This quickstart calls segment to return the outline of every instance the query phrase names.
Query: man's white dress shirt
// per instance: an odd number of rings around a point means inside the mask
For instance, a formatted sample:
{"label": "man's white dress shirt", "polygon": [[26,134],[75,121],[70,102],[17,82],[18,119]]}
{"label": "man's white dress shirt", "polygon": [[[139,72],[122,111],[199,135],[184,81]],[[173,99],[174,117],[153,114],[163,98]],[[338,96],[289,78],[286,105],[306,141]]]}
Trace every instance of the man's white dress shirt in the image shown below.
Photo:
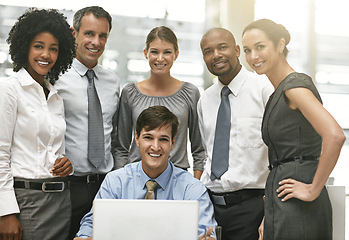
{"label": "man's white dress shirt", "polygon": [[204,172],[201,178],[203,182],[211,191],[219,193],[236,191],[241,189],[250,188],[264,189],[268,171],[267,148],[263,142],[261,135],[261,125],[265,107],[270,95],[273,91],[273,87],[267,78],[248,71],[243,66],[237,76],[232,80],[228,86],[231,91],[229,98],[231,109],[231,124],[230,135],[229,158],[229,166],[227,171],[222,175],[220,179],[210,180],[212,155],[217,115],[221,99],[221,91],[224,85],[219,81],[204,91],[198,103],[198,110],[200,129],[207,155],[207,159]]}

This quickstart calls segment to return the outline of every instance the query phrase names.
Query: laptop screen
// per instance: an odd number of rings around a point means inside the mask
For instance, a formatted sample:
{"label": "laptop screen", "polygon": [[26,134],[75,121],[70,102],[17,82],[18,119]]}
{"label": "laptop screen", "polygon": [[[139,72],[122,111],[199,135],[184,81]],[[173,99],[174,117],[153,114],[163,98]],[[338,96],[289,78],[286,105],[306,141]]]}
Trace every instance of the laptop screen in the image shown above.
{"label": "laptop screen", "polygon": [[95,199],[93,205],[93,240],[113,240],[117,239],[126,240],[176,240],[180,239],[187,240],[196,240],[198,237],[198,228],[199,206],[198,201],[164,200],[136,200],[114,199]]}

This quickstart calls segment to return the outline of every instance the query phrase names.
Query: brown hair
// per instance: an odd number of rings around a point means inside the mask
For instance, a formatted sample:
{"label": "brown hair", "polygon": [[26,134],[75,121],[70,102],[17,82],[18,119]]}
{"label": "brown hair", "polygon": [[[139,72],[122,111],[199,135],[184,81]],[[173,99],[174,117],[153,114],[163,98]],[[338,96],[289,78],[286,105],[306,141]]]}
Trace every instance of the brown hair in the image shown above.
{"label": "brown hair", "polygon": [[158,38],[162,40],[164,40],[173,44],[175,52],[177,52],[179,48],[178,47],[178,40],[176,36],[173,31],[169,28],[165,26],[160,26],[152,29],[147,36],[146,41],[146,48],[144,49],[148,50],[151,42]]}
{"label": "brown hair", "polygon": [[258,29],[264,32],[267,36],[274,44],[276,46],[277,46],[281,38],[285,39],[285,47],[283,51],[283,54],[286,58],[288,54],[287,44],[290,42],[290,34],[286,28],[283,25],[275,23],[274,21],[267,19],[261,19],[253,22],[246,26],[244,30],[243,31],[243,36],[246,31],[253,29]]}
{"label": "brown hair", "polygon": [[177,117],[169,110],[166,107],[162,106],[152,106],[142,111],[140,115],[138,116],[136,124],[136,132],[138,136],[143,128],[147,131],[170,124],[172,128],[172,137],[171,135],[172,140],[174,139],[177,133],[179,123]]}
{"label": "brown hair", "polygon": [[73,26],[76,31],[79,32],[81,24],[81,21],[84,16],[89,14],[92,13],[95,17],[100,18],[106,18],[109,24],[109,32],[111,31],[112,27],[112,18],[109,13],[102,8],[103,7],[95,6],[89,6],[91,7],[86,7],[79,10],[74,14],[73,21]]}

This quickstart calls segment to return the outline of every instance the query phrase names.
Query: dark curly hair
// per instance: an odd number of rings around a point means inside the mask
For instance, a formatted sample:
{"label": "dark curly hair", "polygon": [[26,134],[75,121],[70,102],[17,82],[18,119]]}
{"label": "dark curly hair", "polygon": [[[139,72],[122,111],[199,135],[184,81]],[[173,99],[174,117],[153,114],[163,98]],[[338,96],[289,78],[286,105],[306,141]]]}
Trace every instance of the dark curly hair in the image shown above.
{"label": "dark curly hair", "polygon": [[53,85],[61,73],[63,74],[70,67],[75,56],[75,39],[64,15],[55,9],[44,9],[40,10],[36,8],[29,8],[24,14],[20,16],[10,31],[7,41],[9,45],[9,51],[13,64],[13,69],[16,73],[22,68],[26,67],[28,60],[29,46],[34,37],[38,34],[44,32],[50,32],[59,42],[59,52],[57,60],[55,64],[46,75],[46,77]]}

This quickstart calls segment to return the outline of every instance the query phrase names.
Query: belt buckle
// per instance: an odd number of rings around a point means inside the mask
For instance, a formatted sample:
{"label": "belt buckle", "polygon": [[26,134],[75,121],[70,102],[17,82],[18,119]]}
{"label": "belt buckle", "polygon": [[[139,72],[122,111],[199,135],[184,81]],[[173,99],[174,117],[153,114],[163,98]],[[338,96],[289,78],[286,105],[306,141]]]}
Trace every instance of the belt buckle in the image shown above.
{"label": "belt buckle", "polygon": [[225,201],[227,205],[234,205],[240,203],[242,200],[242,196],[240,192],[238,192],[234,193],[226,194],[224,197]]}
{"label": "belt buckle", "polygon": [[301,155],[299,156],[294,157],[294,161],[299,162],[301,163],[303,160],[303,156]]}
{"label": "belt buckle", "polygon": [[214,202],[214,204],[225,206],[227,205],[227,203],[224,196],[217,195],[213,195],[212,193],[211,198],[212,196],[212,202]]}
{"label": "belt buckle", "polygon": [[[63,192],[64,190],[64,182],[43,182],[42,185],[42,191],[45,192],[49,193],[52,192]],[[47,189],[51,183],[52,186],[52,184],[56,185],[60,184],[61,186],[61,188],[59,189]]]}
{"label": "belt buckle", "polygon": [[95,175],[87,175],[87,180],[86,178],[87,182],[88,183],[94,183],[98,182],[99,178],[99,175],[97,174]]}

